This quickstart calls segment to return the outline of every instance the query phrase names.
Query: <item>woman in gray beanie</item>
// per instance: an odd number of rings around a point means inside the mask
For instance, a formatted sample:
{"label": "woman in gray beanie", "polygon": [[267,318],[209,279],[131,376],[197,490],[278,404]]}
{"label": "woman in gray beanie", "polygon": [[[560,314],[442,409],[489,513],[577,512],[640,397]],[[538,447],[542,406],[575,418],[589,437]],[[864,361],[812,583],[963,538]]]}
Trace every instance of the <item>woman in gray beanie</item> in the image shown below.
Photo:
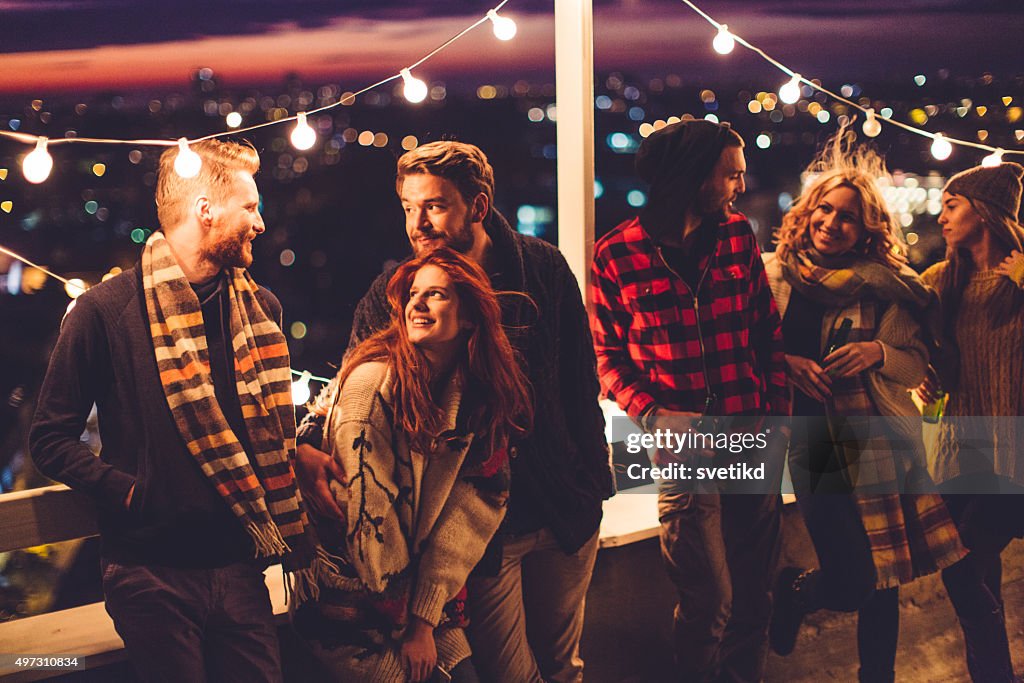
{"label": "woman in gray beanie", "polygon": [[949,394],[946,417],[940,428],[933,472],[969,552],[964,559],[943,571],[943,579],[964,633],[968,668],[973,681],[989,683],[1020,682],[1012,670],[1001,593],[1001,552],[1015,536],[1024,536],[1024,429],[1019,428],[1024,411],[1024,241],[1024,230],[1018,220],[1024,168],[1013,162],[991,167],[975,167],[953,176],[944,189],[939,220],[947,246],[947,259],[929,268],[921,277],[938,291],[943,305],[944,351],[934,363],[936,372],[917,392],[924,401],[933,400],[940,386]]}

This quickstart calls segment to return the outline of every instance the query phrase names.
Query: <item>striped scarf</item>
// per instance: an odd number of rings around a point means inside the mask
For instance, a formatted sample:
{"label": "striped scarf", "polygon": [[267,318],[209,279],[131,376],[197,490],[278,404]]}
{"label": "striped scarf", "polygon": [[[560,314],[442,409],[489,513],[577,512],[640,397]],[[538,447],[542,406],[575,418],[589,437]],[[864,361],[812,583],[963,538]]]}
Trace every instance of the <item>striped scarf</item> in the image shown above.
{"label": "striped scarf", "polygon": [[[157,365],[165,398],[184,442],[206,476],[252,538],[258,558],[281,558],[285,572],[294,578],[297,601],[317,598],[316,578],[322,572],[337,571],[319,545],[301,501],[292,464],[295,446],[295,422],[291,391],[290,362],[286,340],[277,324],[267,316],[256,297],[257,286],[244,268],[230,269],[228,278],[229,330],[238,399],[252,451],[250,458],[229,425],[215,396],[203,316],[198,300],[161,231],[150,236],[142,255],[143,287]],[[291,588],[286,578],[286,593]]]}

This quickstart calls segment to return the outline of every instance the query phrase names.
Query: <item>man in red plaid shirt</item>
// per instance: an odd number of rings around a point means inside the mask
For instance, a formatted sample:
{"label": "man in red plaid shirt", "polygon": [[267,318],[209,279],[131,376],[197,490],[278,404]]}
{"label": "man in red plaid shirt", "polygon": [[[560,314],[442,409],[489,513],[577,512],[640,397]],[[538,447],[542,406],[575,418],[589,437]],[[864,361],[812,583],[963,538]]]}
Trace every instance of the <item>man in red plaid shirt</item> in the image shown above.
{"label": "man in red plaid shirt", "polygon": [[[636,164],[639,175],[651,185],[648,203],[639,217],[619,225],[596,244],[592,272],[593,315],[591,320],[602,390],[646,429],[665,426],[675,432],[722,430],[724,417],[752,431],[765,430],[763,418],[788,416],[789,406],[780,319],[768,286],[755,237],[745,217],[733,211],[733,203],[745,189],[743,139],[727,125],[689,119],[652,133],[639,148]],[[764,452],[696,449],[684,453],[681,462],[692,467],[767,462],[767,476],[756,495],[737,495],[735,482],[717,482],[695,494],[692,484],[662,479],[659,492],[662,555],[679,595],[674,624],[675,653],[682,681],[760,681],[763,675],[771,603],[770,588],[779,541],[780,503],[776,482],[782,471],[777,429],[770,442],[777,447]]]}

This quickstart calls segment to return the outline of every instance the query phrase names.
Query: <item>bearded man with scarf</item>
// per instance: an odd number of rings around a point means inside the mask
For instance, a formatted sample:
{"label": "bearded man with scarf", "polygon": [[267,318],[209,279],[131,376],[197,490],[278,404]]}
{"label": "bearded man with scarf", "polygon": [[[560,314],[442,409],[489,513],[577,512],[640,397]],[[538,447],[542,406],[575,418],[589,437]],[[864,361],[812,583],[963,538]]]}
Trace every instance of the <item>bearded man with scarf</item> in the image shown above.
{"label": "bearded man with scarf", "polygon": [[[177,146],[161,156],[156,198],[161,230],[151,235],[136,266],[84,293],[66,316],[44,381],[30,435],[31,455],[42,473],[90,495],[97,506],[102,547],[101,566],[106,606],[141,681],[278,681],[282,678],[276,630],[262,570],[279,558],[299,600],[315,596],[318,574],[336,571],[316,540],[295,484],[293,468],[295,421],[290,389],[290,365],[279,300],[249,277],[253,239],[264,231],[255,179],[260,160],[252,146],[209,140],[190,146],[203,162],[199,174],[187,179],[174,172]],[[94,403],[99,415],[102,450],[97,458],[79,439]]]}
{"label": "bearded man with scarf", "polygon": [[[766,419],[785,418],[789,410],[780,322],[763,270],[760,252],[749,223],[732,205],[745,188],[742,138],[727,125],[689,119],[663,128],[646,138],[637,153],[637,173],[651,185],[648,204],[639,217],[617,226],[596,244],[592,272],[594,312],[591,322],[602,389],[628,414],[648,429],[665,427],[682,434],[693,425],[701,432],[768,430]],[[763,677],[771,602],[770,590],[780,534],[781,435],[785,427],[772,432],[772,448],[760,453],[697,452],[684,454],[686,466],[765,462],[766,477],[753,491],[733,482],[717,482],[697,492],[682,482],[663,480],[658,491],[662,557],[680,596],[674,619],[674,646],[680,681],[758,681]]]}

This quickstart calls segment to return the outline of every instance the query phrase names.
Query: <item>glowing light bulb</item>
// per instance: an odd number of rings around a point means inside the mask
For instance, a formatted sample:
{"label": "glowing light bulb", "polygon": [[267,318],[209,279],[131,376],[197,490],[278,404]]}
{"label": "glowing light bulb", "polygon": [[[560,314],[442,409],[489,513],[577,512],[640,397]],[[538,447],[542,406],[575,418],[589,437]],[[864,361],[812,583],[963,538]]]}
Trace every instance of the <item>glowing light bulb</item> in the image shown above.
{"label": "glowing light bulb", "polygon": [[783,103],[790,104],[796,103],[800,98],[800,88],[801,78],[799,74],[794,74],[790,81],[783,85],[779,91],[779,97]]}
{"label": "glowing light bulb", "polygon": [[303,371],[300,377],[292,383],[292,396],[294,406],[303,405],[308,402],[311,394],[309,384],[312,374],[308,371]]}
{"label": "glowing light bulb", "polygon": [[718,53],[724,55],[731,53],[735,46],[735,39],[729,31],[727,25],[722,24],[719,29],[717,34],[713,40],[713,49]]}
{"label": "glowing light bulb", "polygon": [[290,136],[291,141],[294,147],[299,150],[309,150],[316,142],[316,132],[308,125],[305,112],[299,112],[297,116],[297,123]]}
{"label": "glowing light bulb", "polygon": [[31,183],[35,184],[39,184],[45,181],[49,176],[53,166],[53,160],[47,149],[47,143],[48,139],[45,137],[40,137],[37,141],[35,149],[24,158],[22,168],[25,179]]}
{"label": "glowing light bulb", "polygon": [[404,82],[404,95],[409,102],[414,103],[422,102],[426,97],[428,93],[427,85],[422,81],[412,76],[410,69],[406,68],[400,72]]}
{"label": "glowing light bulb", "polygon": [[499,40],[506,41],[510,40],[516,35],[517,29],[516,23],[510,18],[499,16],[496,10],[492,9],[487,12],[487,17],[492,21],[494,34]]}
{"label": "glowing light bulb", "polygon": [[983,158],[981,165],[985,167],[994,167],[998,166],[1002,163],[1004,151],[1002,148],[998,148],[991,154]]}
{"label": "glowing light bulb", "polygon": [[227,125],[231,128],[236,128],[240,126],[243,121],[242,115],[238,112],[231,112],[226,115],[225,120]]}
{"label": "glowing light bulb", "polygon": [[866,118],[863,124],[862,129],[865,135],[872,138],[876,137],[881,133],[882,127],[875,114],[874,108],[867,109]]}
{"label": "glowing light bulb", "polygon": [[174,170],[181,178],[191,178],[198,175],[202,165],[202,161],[198,154],[194,152],[189,148],[187,139],[183,137],[178,140],[178,153],[174,162]]}
{"label": "glowing light bulb", "polygon": [[71,278],[65,285],[65,292],[71,299],[75,299],[87,290],[87,284],[82,280],[78,278]]}
{"label": "glowing light bulb", "polygon": [[931,146],[931,152],[934,158],[940,161],[945,160],[949,158],[953,150],[951,143],[941,134],[935,134],[933,142]]}

